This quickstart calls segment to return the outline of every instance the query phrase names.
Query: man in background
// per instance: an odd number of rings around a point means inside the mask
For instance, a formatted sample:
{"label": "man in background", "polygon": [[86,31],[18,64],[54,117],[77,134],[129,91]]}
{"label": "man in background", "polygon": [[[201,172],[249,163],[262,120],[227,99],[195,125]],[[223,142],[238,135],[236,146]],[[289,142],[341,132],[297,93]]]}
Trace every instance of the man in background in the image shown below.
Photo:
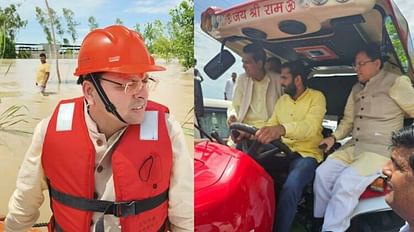
{"label": "man in background", "polygon": [[265,67],[266,71],[269,72],[280,74],[281,72],[281,67],[282,65],[280,59],[279,59],[275,57],[270,57],[266,60]]}
{"label": "man in background", "polygon": [[233,96],[234,85],[237,77],[237,75],[234,71],[231,75],[231,79],[227,80],[225,87],[224,96],[224,100],[232,100]]}
{"label": "man in background", "polygon": [[38,66],[36,74],[36,86],[38,86],[40,90],[40,94],[41,93],[46,96],[45,91],[46,85],[50,75],[50,66],[46,61],[46,57],[45,53],[42,53],[39,55],[41,64]]}

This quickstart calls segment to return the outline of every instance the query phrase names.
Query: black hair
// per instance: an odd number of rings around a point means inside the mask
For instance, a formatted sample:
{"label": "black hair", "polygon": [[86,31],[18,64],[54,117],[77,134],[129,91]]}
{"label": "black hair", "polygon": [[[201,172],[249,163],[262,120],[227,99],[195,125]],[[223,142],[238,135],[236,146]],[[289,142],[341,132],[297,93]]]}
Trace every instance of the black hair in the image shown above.
{"label": "black hair", "polygon": [[372,42],[370,43],[358,50],[356,54],[358,54],[362,52],[366,54],[372,61],[379,59],[381,63],[380,69],[381,68],[383,67],[383,60],[382,58],[380,46],[376,43]]}
{"label": "black hair", "polygon": [[294,60],[296,61],[291,61],[283,63],[281,67],[282,69],[284,68],[288,68],[293,78],[300,76],[301,79],[304,86],[305,87],[307,87],[308,82],[307,79],[309,72],[303,63],[299,60]]}
{"label": "black hair", "polygon": [[42,57],[47,58],[45,53],[41,53],[40,52],[39,57]]}
{"label": "black hair", "polygon": [[252,54],[253,58],[256,63],[259,61],[262,61],[264,66],[266,59],[266,54],[262,46],[258,44],[254,43],[246,45],[243,49],[243,53],[248,54]]}
{"label": "black hair", "polygon": [[[414,149],[414,125],[412,125],[403,128],[397,131],[392,133],[392,139],[391,137],[393,147],[403,147],[409,149]],[[408,160],[409,164],[414,172],[414,154],[411,154]]]}
{"label": "black hair", "polygon": [[273,56],[268,58],[267,57],[266,63],[269,62],[273,64],[276,71],[279,72],[280,72],[280,70],[282,67],[282,63],[279,58]]}

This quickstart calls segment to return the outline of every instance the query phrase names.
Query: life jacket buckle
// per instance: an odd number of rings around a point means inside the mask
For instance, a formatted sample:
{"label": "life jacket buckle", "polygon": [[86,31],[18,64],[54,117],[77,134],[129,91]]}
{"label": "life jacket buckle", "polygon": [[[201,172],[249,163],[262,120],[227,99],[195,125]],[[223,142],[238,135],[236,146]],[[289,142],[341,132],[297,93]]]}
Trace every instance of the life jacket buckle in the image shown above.
{"label": "life jacket buckle", "polygon": [[130,202],[114,202],[113,206],[114,208],[113,215],[117,217],[125,217],[131,215],[135,215],[136,213],[136,201],[132,201]]}

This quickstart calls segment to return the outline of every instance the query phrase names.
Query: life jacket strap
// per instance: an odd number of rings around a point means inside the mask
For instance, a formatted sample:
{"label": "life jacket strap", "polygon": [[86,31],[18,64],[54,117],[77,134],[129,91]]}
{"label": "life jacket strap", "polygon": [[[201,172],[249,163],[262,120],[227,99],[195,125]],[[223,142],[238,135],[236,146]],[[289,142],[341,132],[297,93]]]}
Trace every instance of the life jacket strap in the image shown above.
{"label": "life jacket strap", "polygon": [[[57,201],[67,206],[81,210],[88,211],[97,212],[101,212],[103,213],[97,222],[96,227],[96,231],[104,231],[104,225],[103,220],[105,214],[109,214],[113,215],[117,217],[125,217],[133,215],[137,215],[143,212],[153,209],[157,207],[163,203],[168,199],[168,189],[160,194],[153,197],[148,198],[140,200],[136,200],[127,202],[116,202],[103,200],[89,199],[75,196],[64,193],[50,187],[49,191],[52,198]],[[56,228],[58,232],[60,228]]]}

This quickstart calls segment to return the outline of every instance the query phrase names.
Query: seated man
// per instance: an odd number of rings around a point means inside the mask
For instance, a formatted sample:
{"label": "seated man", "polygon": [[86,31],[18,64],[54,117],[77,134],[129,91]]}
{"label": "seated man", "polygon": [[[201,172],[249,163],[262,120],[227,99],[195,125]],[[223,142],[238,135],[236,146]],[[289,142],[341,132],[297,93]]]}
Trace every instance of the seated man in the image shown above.
{"label": "seated man", "polygon": [[256,134],[257,140],[262,143],[267,143],[282,138],[282,141],[292,150],[300,154],[299,156],[293,158],[289,164],[288,171],[289,171],[287,179],[280,193],[276,215],[276,227],[274,230],[280,232],[287,232],[291,230],[291,226],[295,216],[297,205],[301,198],[304,187],[312,181],[317,164],[322,160],[322,152],[318,147],[319,142],[322,137],[322,123],[326,110],[326,101],[324,95],[319,91],[307,88],[307,76],[302,65],[299,61],[282,64],[281,84],[284,89],[285,93],[277,102],[273,113],[266,126],[260,129]]}
{"label": "seated man", "polygon": [[[234,122],[240,122],[254,126],[258,128],[263,127],[273,111],[275,103],[282,93],[278,74],[266,72],[265,68],[266,54],[262,47],[256,44],[249,44],[243,48],[243,53],[242,60],[245,73],[241,74],[236,80],[233,98],[232,101],[232,105],[228,110],[228,125]],[[239,143],[244,136],[242,133],[241,135],[234,139],[236,143]]]}
{"label": "seated man", "polygon": [[322,231],[330,231],[341,232],[346,230],[350,225],[351,215],[357,205],[360,196],[371,182],[380,176],[381,167],[388,162],[390,155],[389,151],[391,132],[402,128],[405,113],[414,118],[414,91],[410,79],[406,76],[399,76],[384,70],[379,46],[373,43],[368,45],[357,53],[355,59],[355,70],[358,75],[358,82],[353,87],[345,107],[344,116],[334,133],[329,137],[322,140],[321,144],[327,144],[326,150],[330,149],[337,139],[344,139],[351,131],[353,138],[342,147],[331,155],[317,168],[314,185],[315,201],[314,216],[320,220],[324,217]]}

